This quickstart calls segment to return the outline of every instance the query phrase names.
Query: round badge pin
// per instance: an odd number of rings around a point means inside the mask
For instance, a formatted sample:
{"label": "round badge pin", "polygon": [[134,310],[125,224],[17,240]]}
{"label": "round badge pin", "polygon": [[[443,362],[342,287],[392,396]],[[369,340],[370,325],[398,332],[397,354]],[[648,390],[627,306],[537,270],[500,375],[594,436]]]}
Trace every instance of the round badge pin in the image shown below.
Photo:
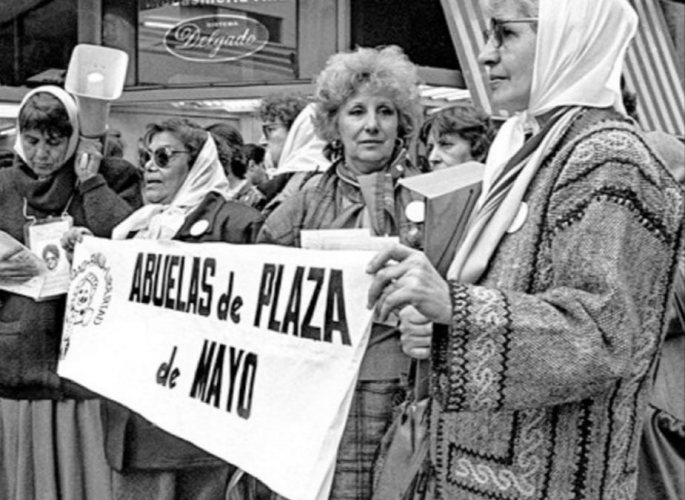
{"label": "round badge pin", "polygon": [[405,210],[405,214],[408,220],[414,223],[420,223],[424,222],[425,218],[425,203],[422,201],[412,201],[406,206]]}
{"label": "round badge pin", "polygon": [[209,227],[209,222],[206,220],[199,220],[191,226],[190,230],[190,234],[197,237],[205,233]]}

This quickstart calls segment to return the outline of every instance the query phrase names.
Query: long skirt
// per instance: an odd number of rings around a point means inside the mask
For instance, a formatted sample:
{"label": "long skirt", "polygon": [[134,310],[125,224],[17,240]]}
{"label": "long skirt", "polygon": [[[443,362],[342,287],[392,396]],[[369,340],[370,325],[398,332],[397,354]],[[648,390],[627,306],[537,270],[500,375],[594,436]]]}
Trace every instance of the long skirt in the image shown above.
{"label": "long skirt", "polygon": [[0,499],[8,500],[110,500],[112,474],[104,455],[103,437],[98,400],[39,400],[33,401],[0,399]]}

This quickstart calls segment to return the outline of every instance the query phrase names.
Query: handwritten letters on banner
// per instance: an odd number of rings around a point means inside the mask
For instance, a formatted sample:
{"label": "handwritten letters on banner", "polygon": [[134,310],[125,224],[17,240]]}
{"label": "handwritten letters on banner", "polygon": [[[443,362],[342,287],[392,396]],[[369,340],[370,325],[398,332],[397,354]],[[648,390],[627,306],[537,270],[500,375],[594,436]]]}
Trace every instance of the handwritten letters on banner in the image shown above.
{"label": "handwritten letters on banner", "polygon": [[365,251],[317,251],[258,245],[243,246],[220,243],[194,244],[140,240],[112,241],[89,237],[76,248],[58,373],[129,407],[162,428],[189,441],[256,476],[281,495],[293,500],[327,498],[336,454],[354,388],[357,372],[367,343],[371,312],[366,309],[366,294],[371,278],[364,270],[374,253]]}

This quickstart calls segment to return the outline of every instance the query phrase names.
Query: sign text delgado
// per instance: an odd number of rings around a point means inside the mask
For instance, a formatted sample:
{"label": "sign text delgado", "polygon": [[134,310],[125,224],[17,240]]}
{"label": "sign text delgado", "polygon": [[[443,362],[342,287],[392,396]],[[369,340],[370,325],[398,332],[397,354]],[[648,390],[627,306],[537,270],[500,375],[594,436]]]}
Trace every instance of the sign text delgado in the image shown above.
{"label": "sign text delgado", "polygon": [[165,47],[172,54],[180,58],[196,62],[220,62],[234,60],[246,57],[262,49],[269,42],[269,34],[267,28],[255,19],[228,15],[214,15],[197,17],[180,22],[167,31],[164,38]]}

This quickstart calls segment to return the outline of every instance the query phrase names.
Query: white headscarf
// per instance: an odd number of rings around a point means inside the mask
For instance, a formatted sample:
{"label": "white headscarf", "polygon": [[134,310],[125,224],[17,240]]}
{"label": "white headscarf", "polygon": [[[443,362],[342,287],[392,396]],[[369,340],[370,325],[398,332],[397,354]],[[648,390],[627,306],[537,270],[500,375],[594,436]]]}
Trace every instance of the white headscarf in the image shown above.
{"label": "white headscarf", "polygon": [[[76,104],[71,95],[61,88],[56,86],[42,86],[28,92],[21,101],[19,108],[19,115],[30,98],[37,93],[47,93],[52,95],[58,99],[65,107],[69,120],[72,126],[73,131],[68,140],[67,149],[64,160],[67,161],[75,154],[78,144],[79,138],[79,124]],[[23,131],[18,120],[17,123],[17,136],[14,146],[14,150],[24,162],[28,165],[30,164],[23,148],[21,137]]]}
{"label": "white headscarf", "polygon": [[311,102],[298,115],[292,125],[285,140],[276,174],[291,172],[307,172],[317,170],[324,171],[330,166],[330,162],[324,157],[323,152],[325,142],[317,136],[312,119],[314,115],[315,105]]}
{"label": "white headscarf", "polygon": [[219,160],[216,146],[211,134],[207,133],[207,138],[195,162],[190,169],[186,178],[171,202],[167,204],[149,204],[139,209],[113,229],[112,239],[126,239],[131,232],[136,232],[135,237],[148,239],[169,240],[173,238],[184,223],[187,216],[198,207],[210,192],[218,192],[225,197],[229,187],[228,181]]}
{"label": "white headscarf", "polygon": [[491,147],[486,163],[482,194],[476,209],[482,208],[491,188],[509,159],[523,146],[526,131],[538,132],[540,127],[535,118],[562,107],[571,107],[555,124],[518,174],[506,196],[486,220],[478,211],[448,273],[449,277],[472,283],[480,278],[502,237],[522,207],[522,201],[529,185],[552,144],[556,143],[581,107],[613,107],[624,113],[620,87],[620,80],[626,51],[637,30],[638,16],[626,0],[540,0],[539,17],[530,101],[528,109],[510,118],[502,125]]}

